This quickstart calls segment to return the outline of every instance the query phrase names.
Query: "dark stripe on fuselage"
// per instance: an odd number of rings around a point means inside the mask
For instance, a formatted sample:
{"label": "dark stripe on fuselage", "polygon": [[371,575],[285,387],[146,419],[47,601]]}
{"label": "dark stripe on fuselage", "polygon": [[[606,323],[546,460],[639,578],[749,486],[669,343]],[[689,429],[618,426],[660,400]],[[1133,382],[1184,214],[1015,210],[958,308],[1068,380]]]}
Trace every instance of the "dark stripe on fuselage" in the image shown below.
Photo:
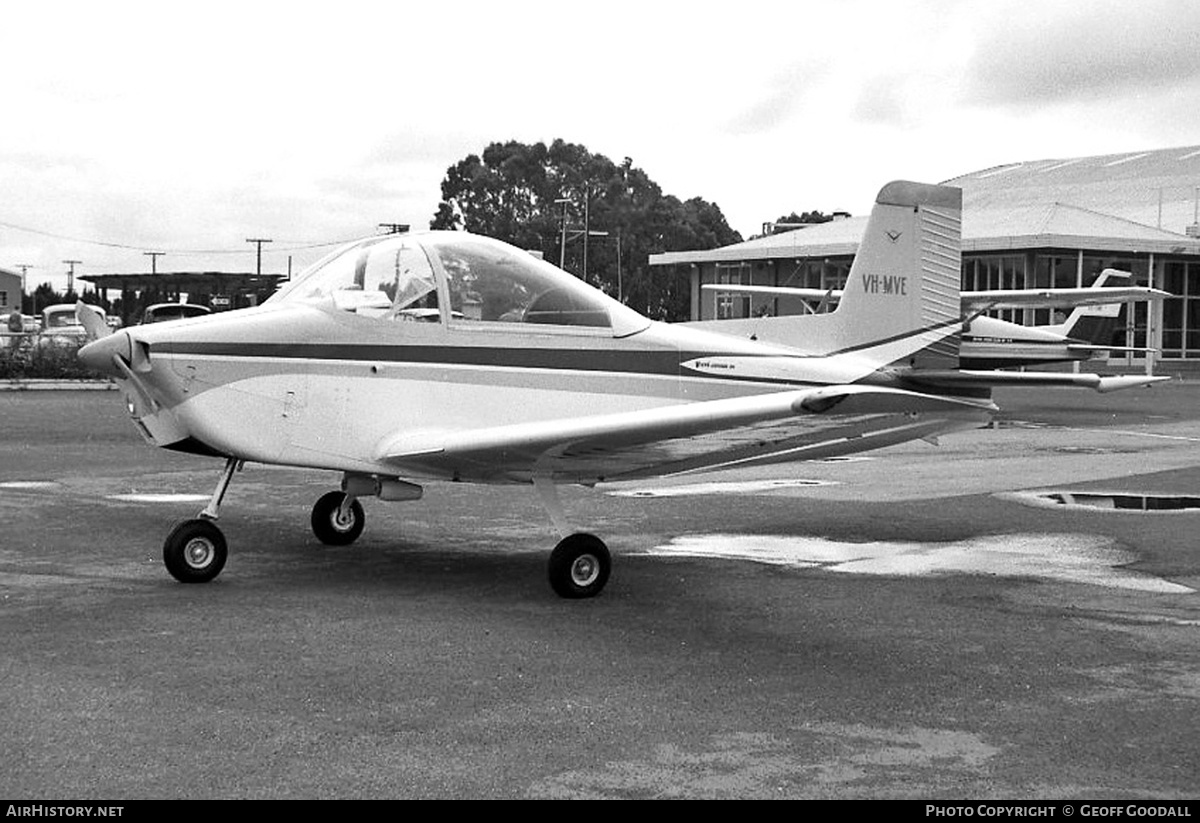
{"label": "dark stripe on fuselage", "polygon": [[711,355],[711,353],[682,353],[671,349],[658,350],[531,348],[499,348],[460,346],[437,346],[372,344],[164,342],[153,347],[153,351],[182,356],[192,355],[234,358],[265,358],[396,363],[435,365],[594,371],[658,375],[678,375],[681,360]]}
{"label": "dark stripe on fuselage", "polygon": [[[475,346],[320,343],[216,342],[163,341],[152,346],[153,350],[169,354],[245,358],[299,359],[541,369],[595,371],[663,376],[680,374],[680,363],[700,358],[719,357],[778,357],[778,352],[765,352],[659,349],[587,348],[584,340],[579,348],[520,348]],[[864,350],[944,328],[954,323],[947,322],[865,344],[856,345],[822,356],[795,354],[796,360],[817,359]]]}

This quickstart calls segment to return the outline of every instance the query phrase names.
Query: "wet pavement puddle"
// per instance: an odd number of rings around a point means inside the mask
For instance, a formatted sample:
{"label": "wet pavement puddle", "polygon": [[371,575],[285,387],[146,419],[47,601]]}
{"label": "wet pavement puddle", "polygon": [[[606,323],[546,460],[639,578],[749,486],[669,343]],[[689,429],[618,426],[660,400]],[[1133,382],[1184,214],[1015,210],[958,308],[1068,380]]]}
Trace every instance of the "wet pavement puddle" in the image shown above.
{"label": "wet pavement puddle", "polygon": [[799,568],[817,568],[840,573],[899,576],[941,576],[955,574],[989,575],[1016,578],[1034,578],[1164,594],[1194,593],[1192,588],[1124,568],[1138,558],[1108,537],[1084,534],[1040,534],[1022,533],[984,536],[944,543],[888,541],[858,543],[803,536],[713,534],[681,536],[643,553],[650,556],[740,560]]}

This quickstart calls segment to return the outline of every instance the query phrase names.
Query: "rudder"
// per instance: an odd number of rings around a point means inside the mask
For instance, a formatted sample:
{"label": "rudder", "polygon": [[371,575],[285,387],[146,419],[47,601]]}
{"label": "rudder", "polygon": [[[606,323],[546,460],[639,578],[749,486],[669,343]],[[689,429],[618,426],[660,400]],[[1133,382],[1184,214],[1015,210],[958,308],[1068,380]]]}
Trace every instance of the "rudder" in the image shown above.
{"label": "rudder", "polygon": [[831,333],[839,350],[874,348],[890,352],[894,363],[924,368],[957,368],[961,322],[961,189],[895,180],[880,190],[852,265],[839,305],[830,316]]}

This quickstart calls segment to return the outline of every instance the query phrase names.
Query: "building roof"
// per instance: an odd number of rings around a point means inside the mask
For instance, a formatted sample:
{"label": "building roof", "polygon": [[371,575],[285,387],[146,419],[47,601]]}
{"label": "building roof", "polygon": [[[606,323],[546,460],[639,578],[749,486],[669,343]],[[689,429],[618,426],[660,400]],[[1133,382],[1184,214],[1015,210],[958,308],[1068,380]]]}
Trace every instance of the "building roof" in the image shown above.
{"label": "building roof", "polygon": [[286,275],[226,272],[195,272],[151,273],[140,272],[124,274],[116,273],[82,276],[78,279],[89,282],[101,289],[114,289],[129,288],[133,289],[162,288],[184,291],[205,291],[213,288],[272,289],[278,281],[285,279]]}
{"label": "building roof", "polygon": [[1010,163],[948,179],[945,184],[963,188],[964,212],[971,210],[1013,207],[1032,204],[1062,203],[1122,218],[1143,225],[1182,234],[1197,221],[1197,199],[1200,195],[1200,146],[1087,157],[1048,159]]}
{"label": "building roof", "polygon": [[[943,183],[963,189],[963,251],[979,253],[1016,249],[1071,248],[1113,252],[1200,255],[1200,239],[1184,234],[1196,219],[1200,194],[1200,146],[1114,155],[1011,163],[952,178]],[[849,255],[855,252],[866,224],[866,216],[833,221],[707,251],[671,252],[650,256],[650,265]]]}

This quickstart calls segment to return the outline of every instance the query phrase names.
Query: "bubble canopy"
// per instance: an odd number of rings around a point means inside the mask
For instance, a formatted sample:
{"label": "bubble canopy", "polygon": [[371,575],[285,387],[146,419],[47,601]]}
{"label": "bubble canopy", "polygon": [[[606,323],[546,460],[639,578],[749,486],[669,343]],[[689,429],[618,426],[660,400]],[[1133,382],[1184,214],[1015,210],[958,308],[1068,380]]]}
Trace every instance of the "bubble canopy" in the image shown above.
{"label": "bubble canopy", "polygon": [[535,324],[548,327],[587,329],[623,337],[648,327],[649,321],[629,308],[534,255],[497,240],[461,232],[436,231],[416,234],[387,235],[363,240],[332,253],[283,286],[268,302],[331,302],[336,309],[385,321],[439,322],[448,325],[501,324]]}

